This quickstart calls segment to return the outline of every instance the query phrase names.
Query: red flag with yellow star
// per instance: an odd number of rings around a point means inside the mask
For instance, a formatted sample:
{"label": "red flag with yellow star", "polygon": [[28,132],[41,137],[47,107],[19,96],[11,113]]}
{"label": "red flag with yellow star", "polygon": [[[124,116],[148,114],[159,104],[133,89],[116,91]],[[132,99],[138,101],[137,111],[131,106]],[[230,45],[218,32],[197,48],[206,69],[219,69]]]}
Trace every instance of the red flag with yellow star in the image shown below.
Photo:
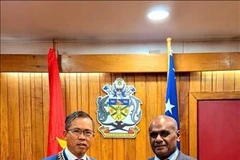
{"label": "red flag with yellow star", "polygon": [[59,70],[56,55],[55,50],[50,48],[48,54],[48,68],[49,84],[50,102],[49,115],[48,136],[47,156],[58,153],[66,145],[64,139],[63,133],[65,124],[64,120],[65,120],[64,108],[63,103],[61,87],[59,72]]}

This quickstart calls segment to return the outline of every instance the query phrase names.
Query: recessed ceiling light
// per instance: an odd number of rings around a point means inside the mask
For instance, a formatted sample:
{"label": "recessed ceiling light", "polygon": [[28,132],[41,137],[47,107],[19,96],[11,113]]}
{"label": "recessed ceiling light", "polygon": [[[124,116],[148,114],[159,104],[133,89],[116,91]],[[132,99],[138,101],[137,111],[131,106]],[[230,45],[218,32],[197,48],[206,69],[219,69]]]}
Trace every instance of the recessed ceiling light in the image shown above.
{"label": "recessed ceiling light", "polygon": [[155,10],[157,11],[152,11],[148,14],[148,18],[152,20],[161,20],[166,18],[170,15],[169,14],[167,11],[161,10]]}

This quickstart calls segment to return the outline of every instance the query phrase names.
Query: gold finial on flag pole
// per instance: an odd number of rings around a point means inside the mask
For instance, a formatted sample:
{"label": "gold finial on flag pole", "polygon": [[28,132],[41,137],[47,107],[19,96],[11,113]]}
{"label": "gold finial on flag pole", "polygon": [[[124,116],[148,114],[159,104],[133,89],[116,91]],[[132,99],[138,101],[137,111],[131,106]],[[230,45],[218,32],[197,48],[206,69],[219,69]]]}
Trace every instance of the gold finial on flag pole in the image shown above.
{"label": "gold finial on flag pole", "polygon": [[53,50],[55,51],[56,55],[56,57],[58,57],[58,53],[57,44],[58,44],[57,40],[53,39]]}
{"label": "gold finial on flag pole", "polygon": [[171,42],[172,38],[168,37],[167,40],[167,54],[169,55],[171,52]]}
{"label": "gold finial on flag pole", "polygon": [[53,49],[56,50],[57,50],[57,40],[53,39]]}

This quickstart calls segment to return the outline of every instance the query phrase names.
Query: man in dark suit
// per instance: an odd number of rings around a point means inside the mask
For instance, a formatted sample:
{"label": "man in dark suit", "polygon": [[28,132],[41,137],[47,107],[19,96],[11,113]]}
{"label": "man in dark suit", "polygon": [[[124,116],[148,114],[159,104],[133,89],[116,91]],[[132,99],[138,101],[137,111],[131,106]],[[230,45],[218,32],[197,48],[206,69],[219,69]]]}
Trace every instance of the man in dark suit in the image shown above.
{"label": "man in dark suit", "polygon": [[173,118],[165,115],[161,115],[153,119],[149,126],[149,134],[150,142],[152,149],[155,154],[155,156],[147,160],[197,160],[193,158],[184,154],[180,151],[179,151],[177,147],[177,143],[180,139],[180,131],[178,130],[177,123]]}
{"label": "man in dark suit", "polygon": [[71,114],[66,118],[65,123],[65,129],[64,133],[65,139],[67,143],[67,147],[61,151],[57,154],[47,157],[43,160],[96,160],[86,155],[87,150],[90,148],[94,135],[94,123],[92,118],[86,113],[82,111],[78,111]]}

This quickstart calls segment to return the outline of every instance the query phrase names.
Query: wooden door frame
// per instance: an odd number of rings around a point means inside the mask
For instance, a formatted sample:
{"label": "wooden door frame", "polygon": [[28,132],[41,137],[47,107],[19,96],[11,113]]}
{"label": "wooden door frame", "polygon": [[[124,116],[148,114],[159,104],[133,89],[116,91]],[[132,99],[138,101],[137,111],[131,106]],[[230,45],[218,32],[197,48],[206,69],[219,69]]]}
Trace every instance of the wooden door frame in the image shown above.
{"label": "wooden door frame", "polygon": [[240,99],[240,93],[239,91],[235,91],[233,92],[191,92],[189,95],[189,155],[197,158],[197,136],[197,107],[198,101],[205,100],[229,100]]}

